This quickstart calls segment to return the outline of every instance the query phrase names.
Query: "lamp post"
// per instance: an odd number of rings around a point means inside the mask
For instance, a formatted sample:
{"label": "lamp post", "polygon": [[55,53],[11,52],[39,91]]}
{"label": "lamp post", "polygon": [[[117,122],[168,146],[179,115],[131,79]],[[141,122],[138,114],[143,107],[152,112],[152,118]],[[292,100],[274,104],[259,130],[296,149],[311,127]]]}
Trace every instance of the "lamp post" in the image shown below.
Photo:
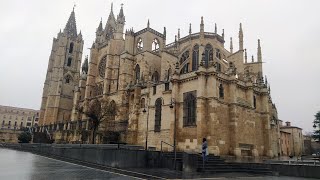
{"label": "lamp post", "polygon": [[[147,151],[148,143],[148,123],[149,113],[149,109],[148,107],[147,120],[146,132],[145,147],[146,152]],[[145,106],[142,112],[145,114],[146,112]]]}
{"label": "lamp post", "polygon": [[174,129],[174,135],[173,139],[174,139],[173,145],[174,149],[174,169],[176,169],[176,103],[174,98],[171,98],[170,106],[168,106],[172,109],[174,106],[174,126],[173,131]]}

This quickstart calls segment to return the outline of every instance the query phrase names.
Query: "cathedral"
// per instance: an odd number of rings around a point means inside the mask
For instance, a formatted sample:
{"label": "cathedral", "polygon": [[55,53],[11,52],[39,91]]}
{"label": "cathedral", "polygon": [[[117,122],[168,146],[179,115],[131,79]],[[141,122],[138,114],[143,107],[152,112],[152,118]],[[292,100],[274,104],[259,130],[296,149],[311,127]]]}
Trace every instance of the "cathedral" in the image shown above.
{"label": "cathedral", "polygon": [[145,146],[150,149],[163,150],[170,150],[170,146],[163,143],[175,146],[180,151],[200,152],[203,137],[207,139],[209,152],[218,155],[247,156],[260,157],[264,156],[271,157],[278,155],[280,147],[277,109],[270,96],[270,87],[263,73],[263,64],[260,40],[257,41],[257,57],[248,57],[244,44],[244,33],[240,23],[238,37],[239,49],[233,49],[233,43],[230,37],[230,48],[225,47],[226,38],[223,30],[220,35],[217,31],[217,25],[213,32],[206,32],[203,16],[201,17],[200,32],[193,32],[190,24],[188,35],[181,37],[179,29],[173,43],[166,43],[166,28],[160,31],[153,29],[148,21],[147,26],[143,29],[136,31],[131,28],[125,30],[125,15],[122,6],[119,12],[115,17],[112,6],[106,24],[101,21],[96,29],[96,37],[90,49],[90,53],[81,64],[84,41],[81,34],[77,30],[75,14],[73,10],[63,31],[59,32],[53,42],[43,91],[39,125],[40,131],[50,133],[57,143],[71,143],[83,140],[83,132],[90,131],[90,119],[78,111],[77,107],[86,106],[94,99],[108,99],[114,108],[116,113],[107,120],[115,123],[111,130],[109,126],[100,126],[97,138],[97,143],[103,143],[103,131],[117,131],[120,135],[120,141],[130,144]]}

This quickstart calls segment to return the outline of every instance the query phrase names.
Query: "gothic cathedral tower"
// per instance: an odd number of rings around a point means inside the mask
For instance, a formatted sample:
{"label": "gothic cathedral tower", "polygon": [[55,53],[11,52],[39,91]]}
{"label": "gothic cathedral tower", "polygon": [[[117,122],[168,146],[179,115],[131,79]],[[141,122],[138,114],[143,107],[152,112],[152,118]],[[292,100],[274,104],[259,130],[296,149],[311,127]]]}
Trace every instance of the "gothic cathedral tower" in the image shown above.
{"label": "gothic cathedral tower", "polygon": [[53,39],[52,51],[49,60],[48,67],[45,81],[43,91],[40,115],[40,126],[47,126],[65,122],[71,118],[71,113],[73,105],[73,99],[75,86],[78,86],[80,73],[80,69],[83,47],[84,42],[83,41],[81,33],[77,34],[76,22],[74,9],[73,9],[66,25],[63,32],[59,32],[56,38]]}

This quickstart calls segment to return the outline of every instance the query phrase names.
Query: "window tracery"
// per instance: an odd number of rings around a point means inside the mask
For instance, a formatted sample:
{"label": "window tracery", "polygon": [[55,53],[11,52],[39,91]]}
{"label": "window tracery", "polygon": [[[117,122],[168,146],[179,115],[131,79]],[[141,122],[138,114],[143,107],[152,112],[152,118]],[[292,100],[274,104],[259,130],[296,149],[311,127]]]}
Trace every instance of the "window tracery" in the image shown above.
{"label": "window tracery", "polygon": [[199,45],[195,45],[193,48],[192,59],[192,71],[194,71],[198,70],[199,55]]}
{"label": "window tracery", "polygon": [[208,67],[209,61],[213,61],[213,49],[211,45],[209,44],[208,43],[205,47],[205,67]]}
{"label": "window tracery", "polygon": [[139,38],[137,42],[137,49],[138,51],[142,51],[143,49],[143,43],[142,38]]}
{"label": "window tracery", "polygon": [[105,77],[106,61],[108,60],[106,58],[108,57],[106,56],[104,57],[100,60],[100,62],[98,68],[100,77],[103,78]]}
{"label": "window tracery", "polygon": [[158,52],[159,50],[159,46],[160,48],[159,44],[160,46],[159,40],[155,38],[152,43],[152,51]]}

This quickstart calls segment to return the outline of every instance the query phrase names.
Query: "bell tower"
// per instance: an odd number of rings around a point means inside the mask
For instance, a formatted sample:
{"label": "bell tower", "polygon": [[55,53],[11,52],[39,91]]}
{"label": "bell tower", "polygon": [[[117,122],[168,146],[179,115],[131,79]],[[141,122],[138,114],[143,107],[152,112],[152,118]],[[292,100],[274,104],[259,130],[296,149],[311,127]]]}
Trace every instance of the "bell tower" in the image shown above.
{"label": "bell tower", "polygon": [[73,103],[74,91],[79,82],[80,70],[81,61],[84,41],[83,42],[81,31],[78,35],[77,31],[75,15],[74,9],[73,9],[68,20],[63,32],[59,32],[56,38],[53,38],[52,50],[50,55],[46,77],[43,89],[42,101],[41,105],[40,116],[40,126],[47,126],[55,124],[64,122],[70,120]]}

